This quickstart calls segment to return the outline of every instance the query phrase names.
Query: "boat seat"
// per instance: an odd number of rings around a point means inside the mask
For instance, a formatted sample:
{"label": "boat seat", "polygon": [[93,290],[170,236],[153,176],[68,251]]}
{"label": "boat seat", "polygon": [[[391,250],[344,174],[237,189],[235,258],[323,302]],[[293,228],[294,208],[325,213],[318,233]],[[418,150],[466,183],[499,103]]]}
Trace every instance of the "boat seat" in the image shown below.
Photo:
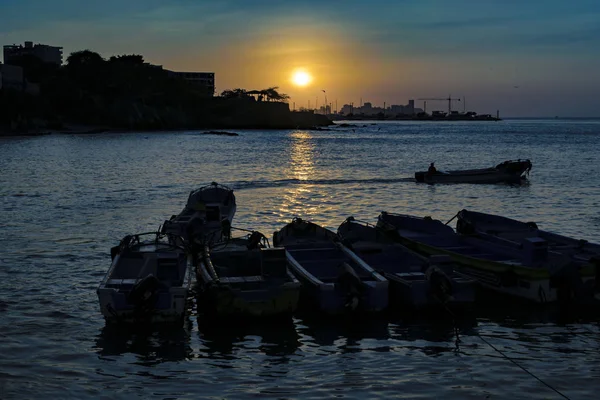
{"label": "boat seat", "polygon": [[222,283],[233,284],[235,284],[252,283],[261,282],[265,279],[261,276],[237,276],[235,277],[222,277],[218,280]]}
{"label": "boat seat", "polygon": [[112,278],[114,279],[108,279],[106,282],[105,287],[110,288],[114,288],[127,289],[132,287],[140,280],[136,279],[118,279]]}
{"label": "boat seat", "polygon": [[470,250],[475,249],[474,247],[470,246],[456,246],[452,247],[439,247],[445,250],[451,251],[462,250]]}
{"label": "boat seat", "polygon": [[300,248],[296,249],[292,248],[288,250],[291,253],[307,252],[326,251],[339,250],[335,247],[325,247],[321,248]]}

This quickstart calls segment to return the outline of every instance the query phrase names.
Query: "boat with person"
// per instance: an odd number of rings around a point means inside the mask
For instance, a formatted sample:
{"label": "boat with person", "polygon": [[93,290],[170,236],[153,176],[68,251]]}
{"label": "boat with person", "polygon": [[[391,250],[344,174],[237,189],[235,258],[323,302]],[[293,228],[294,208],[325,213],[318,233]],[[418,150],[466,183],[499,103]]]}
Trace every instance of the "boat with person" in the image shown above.
{"label": "boat with person", "polygon": [[411,249],[426,255],[448,255],[458,264],[459,272],[478,280],[481,286],[495,292],[538,303],[594,303],[595,269],[586,264],[577,262],[566,255],[549,250],[546,243],[538,238],[526,238],[519,248],[507,246],[473,237],[457,234],[450,226],[430,217],[421,217],[383,212],[379,215],[377,226],[395,234],[399,241]]}
{"label": "boat with person", "polygon": [[219,240],[222,234],[228,235],[236,210],[236,200],[233,189],[215,182],[210,184],[199,188],[190,192],[187,202],[183,210],[178,214],[173,216],[163,224],[162,231],[166,233],[170,233],[181,237],[187,240],[197,239],[206,240],[209,236],[213,240]]}
{"label": "boat with person", "polygon": [[480,169],[458,170],[445,171],[436,169],[432,163],[428,171],[421,171],[415,172],[415,178],[417,182],[424,183],[519,183],[525,180],[532,167],[532,163],[529,159],[523,160],[520,159],[516,160],[507,160],[493,167]]}
{"label": "boat with person", "polygon": [[151,232],[125,236],[118,245],[111,248],[112,264],[98,287],[97,292],[101,312],[107,322],[132,322],[136,323],[175,322],[183,320],[186,309],[186,303],[192,280],[192,272],[194,268],[194,258],[188,248],[175,244],[182,242],[181,238],[173,238],[172,235],[159,232]]}
{"label": "boat with person", "polygon": [[545,241],[549,250],[563,254],[582,262],[589,262],[595,265],[598,277],[600,277],[600,244],[590,242],[586,240],[574,238],[540,229],[536,222],[525,222],[502,216],[463,209],[457,215],[456,230],[458,234],[475,236],[479,238],[512,247],[520,247],[525,239],[534,238]]}
{"label": "boat with person", "polygon": [[353,217],[348,217],[339,227],[337,232],[344,245],[363,261],[386,278],[389,282],[389,291],[390,303],[399,307],[436,309],[455,308],[472,305],[475,299],[475,280],[457,272],[455,267],[455,263],[448,255],[432,255],[427,257],[409,249],[391,238],[388,233],[373,225],[355,220]]}
{"label": "boat with person", "polygon": [[293,272],[303,285],[302,302],[313,305],[319,310],[327,314],[343,314],[359,312],[376,312],[384,310],[388,304],[388,281],[343,245],[335,233],[315,223],[298,218],[293,220],[273,235],[273,246],[284,248],[289,268]]}
{"label": "boat with person", "polygon": [[300,291],[300,281],[289,271],[284,248],[272,248],[265,236],[257,231],[250,231],[247,235],[234,238],[228,237],[219,242],[202,245],[199,251],[199,259],[196,273],[202,299],[198,304],[208,314],[218,317],[265,317],[290,316],[297,308]]}

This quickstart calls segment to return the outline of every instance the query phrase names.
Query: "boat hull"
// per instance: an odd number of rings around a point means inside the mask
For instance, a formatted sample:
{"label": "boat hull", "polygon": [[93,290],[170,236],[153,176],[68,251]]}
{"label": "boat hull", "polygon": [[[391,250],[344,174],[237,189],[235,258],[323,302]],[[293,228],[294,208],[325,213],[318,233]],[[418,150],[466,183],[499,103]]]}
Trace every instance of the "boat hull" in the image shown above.
{"label": "boat hull", "polygon": [[127,291],[122,289],[100,288],[97,292],[99,300],[101,312],[107,323],[171,323],[181,322],[186,312],[186,305],[188,294],[188,288],[174,288],[166,292],[159,292],[156,301],[153,305],[153,309],[151,313],[140,313],[135,306],[127,301]]}
{"label": "boat hull", "polygon": [[205,312],[217,317],[229,317],[234,316],[255,318],[260,317],[270,317],[290,315],[297,310],[300,293],[300,283],[287,268],[287,263],[283,249],[263,248],[248,249],[249,238],[241,238],[230,240],[221,250],[210,250],[206,245],[197,269],[197,279],[199,283],[201,300],[198,306]]}
{"label": "boat hull", "polygon": [[470,235],[476,235],[483,239],[515,247],[519,247],[526,238],[539,238],[546,241],[550,250],[584,261],[591,261],[595,257],[600,258],[600,244],[592,243],[539,229],[535,222],[524,222],[502,216],[465,210],[461,210],[457,215],[457,222],[456,229],[459,234]]}
{"label": "boat hull", "polygon": [[381,229],[371,225],[357,222],[352,218],[348,218],[338,229],[338,234],[355,255],[372,268],[382,274],[389,282],[389,292],[390,306],[398,309],[407,308],[413,309],[449,307],[462,307],[475,301],[475,287],[476,281],[455,272],[455,264],[447,257],[436,257],[428,258],[415,252],[400,244],[389,239]]}
{"label": "boat hull", "polygon": [[[396,218],[407,218],[407,224],[419,224],[419,218],[404,216],[396,216],[383,213],[379,218],[378,225],[383,229],[391,230],[395,233],[393,237],[401,243],[413,250],[426,255],[449,255],[457,264],[457,269],[460,273],[477,280],[482,287],[496,292],[505,294],[537,303],[553,303],[564,299],[564,292],[562,284],[571,284],[577,287],[582,300],[589,296],[595,285],[594,272],[585,266],[565,268],[565,274],[552,277],[549,269],[542,266],[536,268],[528,267],[517,263],[513,264],[468,256],[403,235],[392,220]],[[443,225],[440,221],[432,220],[422,220],[424,224],[428,224],[430,229],[435,230],[434,225],[438,224]],[[510,248],[506,248],[506,252],[510,252]],[[574,277],[575,272],[579,275]],[[443,229],[450,229],[448,226]]]}
{"label": "boat hull", "polygon": [[202,297],[204,304],[204,308],[205,312],[221,317],[229,317],[236,316],[240,317],[261,318],[284,316],[290,316],[297,310],[300,293],[300,283],[290,283],[268,289],[248,290],[237,290],[226,284],[221,283],[211,285],[210,288],[204,290]]}
{"label": "boat hull", "polygon": [[335,315],[353,313],[367,313],[383,311],[388,305],[388,288],[389,282],[383,276],[361,261],[340,243],[335,233],[316,224],[297,218],[280,230],[274,233],[273,242],[276,246],[284,247],[289,270],[296,276],[303,286],[301,301],[304,305],[326,314]]}
{"label": "boat hull", "polygon": [[[192,273],[194,266],[194,256],[185,249],[172,244],[173,241],[181,241],[168,235],[155,232],[126,236],[117,247],[111,248],[112,264],[97,289],[100,310],[106,321],[112,323],[138,323],[177,322],[182,320],[186,312],[188,295],[192,282]],[[153,238],[149,240],[140,239],[149,236]]]}
{"label": "boat hull", "polygon": [[419,171],[415,173],[415,181],[423,183],[480,183],[484,184],[505,183],[520,183],[525,179],[525,175],[531,168],[531,162],[528,160],[517,160],[515,161],[507,161],[492,168],[448,171],[444,172],[438,171],[431,173],[427,171]]}

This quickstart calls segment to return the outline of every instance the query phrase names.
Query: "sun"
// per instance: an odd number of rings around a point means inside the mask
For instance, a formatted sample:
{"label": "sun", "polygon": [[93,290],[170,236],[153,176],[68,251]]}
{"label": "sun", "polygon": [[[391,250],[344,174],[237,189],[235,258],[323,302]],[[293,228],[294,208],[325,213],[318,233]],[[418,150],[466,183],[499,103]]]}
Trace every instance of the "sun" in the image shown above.
{"label": "sun", "polygon": [[297,86],[302,86],[300,87],[307,86],[312,80],[312,79],[311,75],[307,72],[303,70],[296,70],[292,75],[292,82]]}

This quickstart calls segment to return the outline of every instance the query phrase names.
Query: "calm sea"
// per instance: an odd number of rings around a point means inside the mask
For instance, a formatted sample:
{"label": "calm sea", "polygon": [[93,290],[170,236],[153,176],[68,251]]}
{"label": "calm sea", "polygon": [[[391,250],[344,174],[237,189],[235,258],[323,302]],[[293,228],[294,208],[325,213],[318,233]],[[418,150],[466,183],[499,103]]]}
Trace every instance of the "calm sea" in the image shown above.
{"label": "calm sea", "polygon": [[[294,319],[286,323],[218,325],[199,317],[192,300],[184,326],[156,330],[107,329],[100,313],[95,290],[110,264],[109,248],[126,234],[156,229],[164,220],[181,211],[190,190],[213,181],[233,186],[239,204],[234,226],[257,229],[268,235],[298,215],[334,229],[349,215],[373,223],[382,209],[448,220],[463,208],[500,214],[538,223],[541,228],[600,242],[600,175],[598,171],[600,121],[536,121],[465,123],[358,123],[357,127],[320,131],[239,131],[240,137],[208,136],[193,132],[78,135],[57,135],[0,140],[0,399],[122,398],[193,399],[202,398],[507,398],[561,398],[552,388],[573,399],[595,398],[600,388],[600,316],[559,315],[555,310],[493,308],[454,321],[450,318],[392,315],[353,321]],[[478,168],[517,158],[530,158],[533,164],[529,183],[522,185],[425,185],[412,182],[413,173],[435,162],[438,169]]]}

